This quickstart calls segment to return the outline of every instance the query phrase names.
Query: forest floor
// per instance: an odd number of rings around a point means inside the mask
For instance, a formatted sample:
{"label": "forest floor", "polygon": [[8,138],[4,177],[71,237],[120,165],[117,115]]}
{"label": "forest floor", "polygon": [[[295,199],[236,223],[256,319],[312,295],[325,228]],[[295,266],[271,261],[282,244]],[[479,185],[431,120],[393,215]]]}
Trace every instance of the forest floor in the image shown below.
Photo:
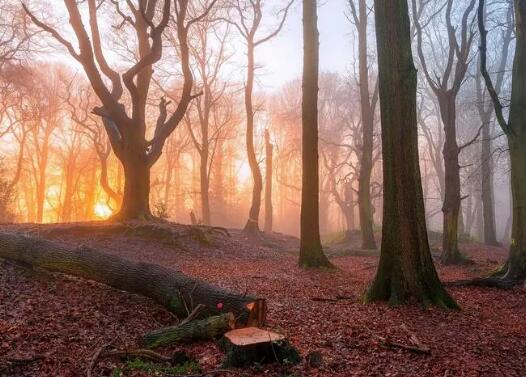
{"label": "forest floor", "polygon": [[[462,311],[449,311],[415,305],[392,307],[382,304],[362,304],[360,298],[374,275],[378,261],[377,253],[351,251],[335,247],[327,249],[336,267],[336,271],[306,271],[297,267],[297,239],[276,234],[259,245],[246,241],[239,232],[233,231],[231,238],[216,235],[209,246],[190,239],[177,246],[128,234],[109,235],[95,232],[65,231],[46,236],[43,230],[58,226],[3,225],[0,230],[32,233],[69,245],[86,245],[128,258],[164,265],[237,292],[246,292],[268,299],[268,326],[285,334],[304,356],[314,351],[323,354],[323,366],[315,368],[304,360],[297,366],[285,368],[275,365],[265,365],[215,374],[221,376],[490,376],[526,376],[526,286],[507,291],[490,288],[460,287],[447,288],[462,307]],[[150,330],[175,323],[173,316],[151,300],[78,278],[29,270],[0,260],[0,376],[85,376],[94,354],[105,344],[122,349],[135,347],[140,336]],[[475,264],[457,267],[436,265],[441,278],[447,281],[488,273],[506,259],[507,252],[502,248],[492,248],[473,243],[464,243],[461,250],[474,260]],[[93,368],[93,376],[133,376],[166,375],[174,371],[135,361],[103,359]],[[192,366],[206,372],[220,367],[224,355],[212,341],[159,349],[166,356],[182,350],[196,362]],[[431,350],[429,354],[420,354],[399,348],[387,347],[379,337],[403,344],[411,344],[404,326]],[[29,359],[18,364],[6,361],[10,359]],[[319,301],[338,297],[345,299],[329,301]]]}

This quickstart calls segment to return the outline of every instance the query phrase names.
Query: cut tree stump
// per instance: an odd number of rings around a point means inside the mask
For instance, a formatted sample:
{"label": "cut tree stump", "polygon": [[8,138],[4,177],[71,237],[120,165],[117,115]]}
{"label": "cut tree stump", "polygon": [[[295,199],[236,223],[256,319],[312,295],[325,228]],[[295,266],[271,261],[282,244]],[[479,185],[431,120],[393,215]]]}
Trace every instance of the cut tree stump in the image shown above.
{"label": "cut tree stump", "polygon": [[210,316],[232,312],[236,319],[236,327],[253,326],[262,326],[265,320],[266,310],[266,300],[229,292],[211,285],[201,280],[187,276],[181,272],[153,264],[130,260],[85,247],[73,248],[51,241],[0,231],[0,257],[37,268],[68,274],[99,282],[121,290],[146,296],[161,304],[180,318],[186,318],[194,307],[200,304],[206,307],[202,316]]}
{"label": "cut tree stump", "polygon": [[200,340],[214,339],[233,329],[235,325],[235,316],[231,313],[226,313],[218,316],[212,316],[204,319],[187,321],[178,325],[159,329],[146,334],[141,341],[144,348],[151,349],[168,345],[179,342],[188,342]]}
{"label": "cut tree stump", "polygon": [[224,367],[239,367],[255,363],[270,363],[274,362],[296,364],[301,360],[300,356],[298,352],[288,341],[283,335],[268,330],[252,327],[241,328],[227,332],[221,340],[220,345],[223,350],[226,354],[226,358],[223,364]]}

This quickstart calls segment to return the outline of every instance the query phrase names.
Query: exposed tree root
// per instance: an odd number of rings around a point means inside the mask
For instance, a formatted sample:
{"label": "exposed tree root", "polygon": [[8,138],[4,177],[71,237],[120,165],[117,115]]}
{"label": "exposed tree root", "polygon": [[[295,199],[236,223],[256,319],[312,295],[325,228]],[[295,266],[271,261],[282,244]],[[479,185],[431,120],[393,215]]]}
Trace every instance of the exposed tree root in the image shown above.
{"label": "exposed tree root", "polygon": [[491,287],[508,290],[522,284],[526,283],[526,271],[516,266],[511,264],[509,259],[502,267],[496,270],[488,276],[469,279],[459,280],[447,283],[448,286],[468,286]]}
{"label": "exposed tree root", "polygon": [[483,277],[471,279],[459,280],[446,283],[447,286],[469,286],[488,287],[492,287],[506,290],[511,289],[525,281],[524,279],[513,279],[502,277],[498,277],[491,276],[487,277]]}

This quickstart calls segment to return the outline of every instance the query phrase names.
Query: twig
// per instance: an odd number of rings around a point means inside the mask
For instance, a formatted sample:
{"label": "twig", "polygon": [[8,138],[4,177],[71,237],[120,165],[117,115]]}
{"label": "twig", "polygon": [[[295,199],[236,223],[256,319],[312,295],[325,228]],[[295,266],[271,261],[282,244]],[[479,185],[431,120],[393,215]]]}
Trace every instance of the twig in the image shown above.
{"label": "twig", "polygon": [[354,299],[354,297],[348,296],[342,296],[338,295],[334,298],[316,297],[312,297],[311,299],[312,301],[321,302],[336,302],[344,300],[350,300]]}
{"label": "twig", "polygon": [[426,353],[430,353],[430,351],[429,347],[421,342],[418,338],[414,332],[410,331],[408,327],[403,323],[400,327],[409,335],[410,339],[411,342],[424,352]]}
{"label": "twig", "polygon": [[406,350],[411,352],[423,354],[429,354],[431,353],[430,349],[426,346],[420,347],[422,346],[415,345],[417,346],[402,344],[403,343],[394,342],[387,338],[388,337],[383,337],[373,333],[372,331],[368,329],[368,330],[374,338],[378,339],[384,346],[392,348],[398,348]]}
{"label": "twig", "polygon": [[104,350],[106,348],[110,345],[108,344],[103,344],[102,346],[98,348],[92,357],[86,373],[87,377],[91,377],[92,376],[92,372],[101,354]]}
{"label": "twig", "polygon": [[198,304],[186,318],[180,322],[179,326],[182,325],[183,325],[193,320],[205,309],[206,309],[206,305],[202,304]]}

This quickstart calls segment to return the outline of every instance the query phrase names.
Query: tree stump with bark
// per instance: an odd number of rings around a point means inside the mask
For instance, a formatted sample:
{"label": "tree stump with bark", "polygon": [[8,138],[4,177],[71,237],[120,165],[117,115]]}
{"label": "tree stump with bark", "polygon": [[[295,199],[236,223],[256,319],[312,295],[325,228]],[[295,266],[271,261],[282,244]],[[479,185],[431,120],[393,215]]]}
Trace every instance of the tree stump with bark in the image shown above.
{"label": "tree stump with bark", "polygon": [[226,354],[226,358],[223,364],[224,367],[242,367],[256,362],[261,363],[267,363],[278,362],[282,364],[297,364],[301,359],[298,352],[283,335],[268,330],[252,327],[237,329],[227,332],[221,340],[220,345],[222,349]]}

